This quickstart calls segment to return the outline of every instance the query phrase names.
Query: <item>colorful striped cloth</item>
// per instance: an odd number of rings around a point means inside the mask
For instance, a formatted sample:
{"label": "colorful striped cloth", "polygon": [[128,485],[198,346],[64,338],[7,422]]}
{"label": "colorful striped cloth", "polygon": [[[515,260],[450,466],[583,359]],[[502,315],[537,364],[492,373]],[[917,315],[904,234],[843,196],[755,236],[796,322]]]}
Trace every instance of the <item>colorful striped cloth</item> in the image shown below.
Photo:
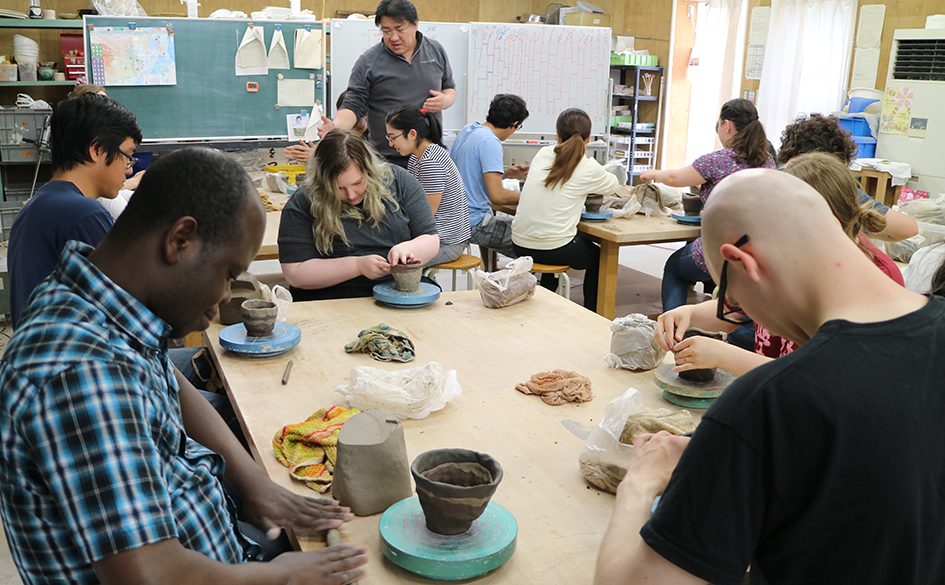
{"label": "colorful striped cloth", "polygon": [[305,483],[307,487],[320,493],[327,493],[331,487],[333,471],[337,456],[337,447],[339,432],[346,421],[361,411],[357,409],[340,406],[333,406],[327,409],[320,409],[302,422],[284,426],[274,437],[272,443],[277,459],[289,469],[290,476]]}

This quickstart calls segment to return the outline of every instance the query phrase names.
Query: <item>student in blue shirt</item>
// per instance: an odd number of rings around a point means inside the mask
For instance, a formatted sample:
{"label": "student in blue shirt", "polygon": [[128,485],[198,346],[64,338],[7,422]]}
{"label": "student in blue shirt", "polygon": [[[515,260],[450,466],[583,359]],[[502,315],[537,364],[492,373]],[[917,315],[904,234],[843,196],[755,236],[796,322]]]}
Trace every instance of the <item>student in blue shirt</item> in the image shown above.
{"label": "student in blue shirt", "polygon": [[520,129],[529,114],[523,99],[518,96],[509,94],[500,94],[493,97],[485,123],[469,124],[461,130],[449,152],[459,171],[468,196],[472,243],[492,249],[510,257],[515,257],[511,234],[511,217],[496,217],[492,209],[492,205],[513,205],[519,202],[519,193],[502,187],[502,177],[524,179],[527,172],[527,166],[514,166],[506,173],[504,169],[502,143]]}
{"label": "student in blue shirt", "polygon": [[[266,217],[250,178],[237,162],[214,149],[192,148],[165,155],[150,167],[124,213],[97,248],[72,240],[65,246],[55,271],[37,289],[0,363],[0,460],[0,506],[11,553],[24,582],[193,584],[202,583],[348,583],[363,575],[364,549],[344,544],[316,552],[282,554],[268,563],[247,563],[258,559],[259,545],[244,538],[237,520],[246,520],[269,534],[283,527],[314,535],[353,518],[332,500],[306,498],[274,483],[239,443],[205,399],[173,370],[167,355],[167,339],[206,329],[220,302],[230,297],[230,282],[247,267],[259,249]],[[223,489],[224,480],[241,495],[239,511]]]}

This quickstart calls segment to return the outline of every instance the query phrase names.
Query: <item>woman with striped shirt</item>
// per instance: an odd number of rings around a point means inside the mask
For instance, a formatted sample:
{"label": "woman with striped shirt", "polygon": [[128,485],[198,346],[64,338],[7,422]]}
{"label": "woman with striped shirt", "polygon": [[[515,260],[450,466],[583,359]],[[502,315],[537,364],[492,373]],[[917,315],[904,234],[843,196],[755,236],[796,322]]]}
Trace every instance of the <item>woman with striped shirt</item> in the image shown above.
{"label": "woman with striped shirt", "polygon": [[440,241],[439,253],[427,264],[433,265],[454,260],[462,254],[471,234],[466,192],[458,170],[442,143],[442,129],[437,119],[429,111],[411,106],[404,106],[388,114],[386,121],[387,142],[402,156],[410,156],[407,170],[418,179],[426,195],[433,213]]}

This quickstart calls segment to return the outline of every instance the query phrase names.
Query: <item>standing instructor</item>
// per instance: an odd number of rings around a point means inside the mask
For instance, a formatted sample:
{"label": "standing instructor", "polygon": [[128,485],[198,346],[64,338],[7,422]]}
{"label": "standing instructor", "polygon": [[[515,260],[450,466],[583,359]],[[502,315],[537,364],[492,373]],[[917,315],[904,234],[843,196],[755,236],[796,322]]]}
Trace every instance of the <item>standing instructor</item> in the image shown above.
{"label": "standing instructor", "polygon": [[390,162],[406,168],[408,157],[401,156],[388,143],[384,121],[388,113],[404,105],[422,107],[435,114],[442,124],[442,111],[452,106],[456,98],[456,91],[450,64],[444,48],[436,41],[426,37],[418,31],[418,16],[416,8],[409,0],[381,0],[376,12],[375,23],[382,33],[382,42],[365,51],[356,62],[348,82],[348,93],[333,121],[324,118],[318,134],[322,137],[335,127],[351,129],[360,117],[367,116],[370,140],[375,149]]}

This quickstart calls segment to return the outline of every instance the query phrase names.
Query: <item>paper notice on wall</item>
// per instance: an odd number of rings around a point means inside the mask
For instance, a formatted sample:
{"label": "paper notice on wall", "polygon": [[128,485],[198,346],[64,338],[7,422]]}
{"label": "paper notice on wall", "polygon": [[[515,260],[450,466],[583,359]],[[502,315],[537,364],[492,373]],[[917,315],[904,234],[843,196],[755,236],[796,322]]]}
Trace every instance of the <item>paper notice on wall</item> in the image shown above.
{"label": "paper notice on wall", "polygon": [[236,53],[235,64],[235,76],[268,75],[268,69],[267,54],[264,39],[264,26],[248,26]]}
{"label": "paper notice on wall", "polygon": [[756,7],[752,9],[749,27],[749,44],[760,45],[767,45],[768,32],[770,20],[771,7]]}
{"label": "paper notice on wall", "polygon": [[906,135],[910,127],[911,114],[914,91],[911,87],[887,87],[883,99],[883,106],[879,133]]}
{"label": "paper notice on wall", "polygon": [[887,7],[883,4],[861,6],[856,38],[856,47],[861,48],[879,48],[881,40],[886,8]]}
{"label": "paper notice on wall", "polygon": [[294,53],[294,67],[298,69],[321,69],[323,65],[322,36],[322,30],[314,30],[310,31],[303,29],[296,29]]}
{"label": "paper notice on wall", "polygon": [[279,106],[301,106],[310,107],[315,104],[315,81],[312,79],[282,79],[277,81],[277,102]]}
{"label": "paper notice on wall", "polygon": [[290,69],[289,59],[281,28],[277,28],[274,33],[270,44],[267,61],[269,69]]}
{"label": "paper notice on wall", "polygon": [[760,45],[750,44],[746,55],[745,64],[745,78],[752,80],[760,80],[762,75],[765,51],[765,45]]}
{"label": "paper notice on wall", "polygon": [[880,49],[878,48],[856,48],[854,54],[853,68],[850,85],[851,88],[875,88],[878,67],[880,56]]}

